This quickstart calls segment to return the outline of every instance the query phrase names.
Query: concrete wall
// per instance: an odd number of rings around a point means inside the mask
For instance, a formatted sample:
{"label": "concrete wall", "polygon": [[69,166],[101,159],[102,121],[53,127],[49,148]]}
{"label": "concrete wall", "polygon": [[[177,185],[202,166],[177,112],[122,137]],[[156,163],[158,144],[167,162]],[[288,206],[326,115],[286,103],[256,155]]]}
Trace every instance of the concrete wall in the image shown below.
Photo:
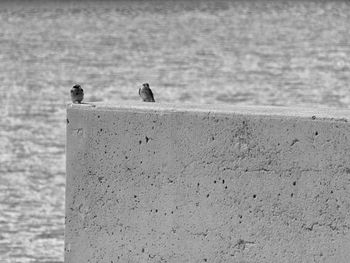
{"label": "concrete wall", "polygon": [[92,104],[67,105],[67,164],[65,263],[102,262],[110,263],[123,262],[169,262],[173,263],[190,262],[344,262],[350,262],[350,121],[350,111],[309,110],[273,107],[250,107],[165,105],[154,103],[126,103],[117,105]]}

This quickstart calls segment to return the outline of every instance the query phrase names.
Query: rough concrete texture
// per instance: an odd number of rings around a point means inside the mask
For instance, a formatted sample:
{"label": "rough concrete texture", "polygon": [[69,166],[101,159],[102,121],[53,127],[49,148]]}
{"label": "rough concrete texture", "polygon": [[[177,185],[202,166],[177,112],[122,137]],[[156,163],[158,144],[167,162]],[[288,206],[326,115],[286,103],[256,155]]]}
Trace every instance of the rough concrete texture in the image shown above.
{"label": "rough concrete texture", "polygon": [[270,107],[250,107],[165,105],[154,103],[124,103],[117,106],[98,104],[67,105],[67,164],[65,263],[88,262],[124,263],[153,262],[235,262],[244,263],[269,262],[350,262],[350,121],[350,111],[310,110]]}

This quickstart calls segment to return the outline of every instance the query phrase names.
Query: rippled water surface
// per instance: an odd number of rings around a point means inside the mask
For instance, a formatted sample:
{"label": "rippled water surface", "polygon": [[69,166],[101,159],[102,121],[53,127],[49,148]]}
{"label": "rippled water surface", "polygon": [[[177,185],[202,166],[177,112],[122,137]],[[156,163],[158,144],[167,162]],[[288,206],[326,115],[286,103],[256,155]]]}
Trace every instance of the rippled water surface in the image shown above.
{"label": "rippled water surface", "polygon": [[350,105],[349,79],[350,75],[350,1],[200,1],[134,1],[72,3],[67,1],[62,2],[33,1],[0,3],[0,174],[0,262],[63,262],[65,171],[65,104],[69,99],[69,89],[76,81],[84,87],[87,101],[99,101],[138,100],[137,90],[140,84],[147,81],[154,89],[156,100],[165,102],[202,103],[220,103],[254,105],[286,105],[314,107],[324,106],[346,108]]}

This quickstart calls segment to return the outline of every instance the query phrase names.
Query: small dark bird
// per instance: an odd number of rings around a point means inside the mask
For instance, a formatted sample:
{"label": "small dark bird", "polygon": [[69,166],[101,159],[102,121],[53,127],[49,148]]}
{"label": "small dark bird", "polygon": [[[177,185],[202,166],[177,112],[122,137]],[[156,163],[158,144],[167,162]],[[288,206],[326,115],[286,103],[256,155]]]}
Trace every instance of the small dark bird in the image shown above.
{"label": "small dark bird", "polygon": [[78,103],[79,105],[82,101],[84,97],[84,92],[80,85],[79,84],[75,84],[72,88],[70,92],[71,94],[71,98],[73,103]]}
{"label": "small dark bird", "polygon": [[155,102],[153,94],[151,89],[150,88],[148,83],[144,83],[142,87],[139,90],[139,94],[143,101],[146,102]]}

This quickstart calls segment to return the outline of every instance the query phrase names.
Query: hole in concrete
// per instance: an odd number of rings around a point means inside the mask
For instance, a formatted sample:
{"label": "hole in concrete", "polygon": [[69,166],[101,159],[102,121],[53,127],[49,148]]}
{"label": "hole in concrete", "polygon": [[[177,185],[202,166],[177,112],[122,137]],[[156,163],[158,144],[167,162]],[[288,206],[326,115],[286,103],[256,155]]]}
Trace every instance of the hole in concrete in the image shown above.
{"label": "hole in concrete", "polygon": [[318,135],[318,131],[316,131],[315,134],[316,137]]}
{"label": "hole in concrete", "polygon": [[216,182],[218,181],[214,180],[214,184],[216,184]]}
{"label": "hole in concrete", "polygon": [[293,183],[294,187],[296,185],[296,181],[294,181]]}
{"label": "hole in concrete", "polygon": [[291,193],[291,197],[295,196],[293,195],[295,194]]}
{"label": "hole in concrete", "polygon": [[229,187],[225,186],[225,190],[226,189]]}
{"label": "hole in concrete", "polygon": [[139,144],[143,143],[141,142],[143,141],[139,140]]}
{"label": "hole in concrete", "polygon": [[146,143],[148,143],[149,139],[146,135],[145,140],[146,138]]}
{"label": "hole in concrete", "polygon": [[102,132],[103,130],[101,127],[100,131]]}
{"label": "hole in concrete", "polygon": [[68,125],[69,123],[69,119],[67,117],[66,121]]}
{"label": "hole in concrete", "polygon": [[100,115],[98,115],[98,118],[100,118]]}
{"label": "hole in concrete", "polygon": [[256,198],[256,194],[254,194],[253,196],[254,200]]}
{"label": "hole in concrete", "polygon": [[225,182],[224,178],[222,181],[223,185]]}
{"label": "hole in concrete", "polygon": [[198,188],[200,184],[200,183],[198,181],[197,186]]}
{"label": "hole in concrete", "polygon": [[207,199],[209,196],[209,194],[207,194]]}

